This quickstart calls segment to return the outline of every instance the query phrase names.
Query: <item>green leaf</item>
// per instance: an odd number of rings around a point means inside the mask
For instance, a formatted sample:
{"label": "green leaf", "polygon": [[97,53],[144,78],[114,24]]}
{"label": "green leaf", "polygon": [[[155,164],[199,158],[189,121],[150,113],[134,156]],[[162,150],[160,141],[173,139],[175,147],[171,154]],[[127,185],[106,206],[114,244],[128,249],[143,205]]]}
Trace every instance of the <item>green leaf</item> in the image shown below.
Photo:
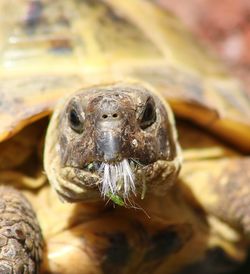
{"label": "green leaf", "polygon": [[112,194],[110,191],[108,194],[107,192],[107,197],[111,199],[114,203],[120,206],[124,206],[124,202],[122,198],[119,196],[115,194]]}

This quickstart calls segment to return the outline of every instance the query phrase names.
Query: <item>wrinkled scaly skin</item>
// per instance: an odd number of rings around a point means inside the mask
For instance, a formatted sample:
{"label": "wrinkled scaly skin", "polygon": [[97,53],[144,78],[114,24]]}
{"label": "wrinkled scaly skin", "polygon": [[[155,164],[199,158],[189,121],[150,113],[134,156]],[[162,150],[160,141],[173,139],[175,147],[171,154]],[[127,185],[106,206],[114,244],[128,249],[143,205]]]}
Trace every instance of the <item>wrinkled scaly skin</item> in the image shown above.
{"label": "wrinkled scaly skin", "polygon": [[32,273],[34,274],[39,272],[40,264],[42,257],[42,252],[43,240],[38,222],[31,206],[29,203],[21,193],[9,187],[0,187],[0,193],[1,197],[0,210],[1,217],[0,224],[0,272],[4,274]]}
{"label": "wrinkled scaly skin", "polygon": [[[2,0],[0,4],[0,16],[3,23],[0,32],[1,49],[0,60],[0,93],[1,97],[0,112],[0,137],[3,142],[0,157],[0,182],[21,189],[33,206],[42,229],[46,244],[41,255],[39,241],[35,240],[34,245],[39,250],[30,254],[31,261],[27,260],[28,252],[18,253],[13,265],[17,273],[29,265],[34,269],[34,258],[37,269],[42,256],[42,273],[169,273],[196,274],[225,273],[235,268],[244,260],[249,237],[249,158],[242,154],[250,151],[249,98],[236,80],[230,77],[218,61],[203,51],[175,18],[159,10],[149,1],[137,0],[117,1],[113,0],[101,1],[13,1]],[[47,184],[42,167],[41,153],[44,137],[38,130],[45,130],[47,121],[26,128],[17,135],[21,129],[50,113],[58,99],[67,93],[100,82],[124,81],[128,77],[151,84],[158,93],[168,100],[177,116],[186,118],[189,122],[178,124],[181,145],[184,149],[183,155],[185,161],[178,180],[163,197],[149,191],[142,200],[140,194],[136,202],[138,210],[112,206],[101,201],[94,203],[63,204]],[[212,138],[203,130],[192,127],[190,120],[234,145],[234,149]],[[30,214],[21,209],[22,221]],[[8,202],[9,190],[0,196]],[[18,207],[13,207],[13,215],[19,216]],[[15,245],[26,244],[22,239],[18,239]],[[20,197],[19,202],[26,206],[27,202]],[[6,222],[14,220],[7,215]],[[7,252],[10,258],[15,252]],[[39,231],[34,220],[35,230]],[[5,140],[14,135],[14,139]],[[150,27],[144,22],[150,22]]]}

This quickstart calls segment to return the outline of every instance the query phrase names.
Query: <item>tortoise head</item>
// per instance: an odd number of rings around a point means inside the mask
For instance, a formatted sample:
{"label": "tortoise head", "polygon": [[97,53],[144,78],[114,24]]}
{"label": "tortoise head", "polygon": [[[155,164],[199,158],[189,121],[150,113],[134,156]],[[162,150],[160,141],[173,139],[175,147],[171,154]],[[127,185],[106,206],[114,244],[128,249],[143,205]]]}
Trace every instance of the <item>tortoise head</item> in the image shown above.
{"label": "tortoise head", "polygon": [[74,201],[94,200],[101,196],[114,197],[119,197],[124,201],[137,194],[144,195],[146,189],[161,194],[174,182],[180,167],[180,154],[174,124],[172,112],[163,99],[142,85],[120,83],[107,86],[99,86],[79,91],[60,103],[56,109],[51,120],[46,138],[45,153],[45,169],[50,181],[63,200]]}

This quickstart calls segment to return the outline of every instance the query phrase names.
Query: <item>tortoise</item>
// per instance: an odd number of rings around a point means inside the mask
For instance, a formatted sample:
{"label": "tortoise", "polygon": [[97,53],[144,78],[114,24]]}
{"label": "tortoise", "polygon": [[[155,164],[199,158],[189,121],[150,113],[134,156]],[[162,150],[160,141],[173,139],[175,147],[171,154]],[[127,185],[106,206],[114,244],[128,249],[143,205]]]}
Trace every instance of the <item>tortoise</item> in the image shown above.
{"label": "tortoise", "polygon": [[[0,237],[0,273],[7,273],[147,273],[214,274],[227,273],[239,267],[246,257],[250,228],[249,207],[250,100],[243,86],[229,74],[219,60],[203,48],[174,16],[159,9],[154,2],[139,0],[115,1],[77,0],[71,1],[23,0],[17,1],[1,0],[0,8],[2,22],[1,35],[1,50],[0,159],[1,200]],[[47,117],[54,110],[51,120]],[[45,132],[49,122],[49,126],[45,139]]]}

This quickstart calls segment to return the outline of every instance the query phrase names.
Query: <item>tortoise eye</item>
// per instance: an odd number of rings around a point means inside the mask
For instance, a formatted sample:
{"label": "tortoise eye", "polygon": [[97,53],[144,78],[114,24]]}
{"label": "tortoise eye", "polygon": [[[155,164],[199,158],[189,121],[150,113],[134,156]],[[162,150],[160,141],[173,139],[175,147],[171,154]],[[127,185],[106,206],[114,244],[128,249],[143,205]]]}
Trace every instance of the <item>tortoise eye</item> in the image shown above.
{"label": "tortoise eye", "polygon": [[68,116],[69,120],[70,126],[74,131],[78,133],[82,133],[83,131],[83,122],[77,112],[74,108],[72,108],[69,113],[69,118]]}
{"label": "tortoise eye", "polygon": [[143,130],[147,128],[153,124],[156,120],[156,117],[155,104],[152,98],[149,98],[146,103],[145,106],[145,107],[142,113],[140,121],[140,126]]}

